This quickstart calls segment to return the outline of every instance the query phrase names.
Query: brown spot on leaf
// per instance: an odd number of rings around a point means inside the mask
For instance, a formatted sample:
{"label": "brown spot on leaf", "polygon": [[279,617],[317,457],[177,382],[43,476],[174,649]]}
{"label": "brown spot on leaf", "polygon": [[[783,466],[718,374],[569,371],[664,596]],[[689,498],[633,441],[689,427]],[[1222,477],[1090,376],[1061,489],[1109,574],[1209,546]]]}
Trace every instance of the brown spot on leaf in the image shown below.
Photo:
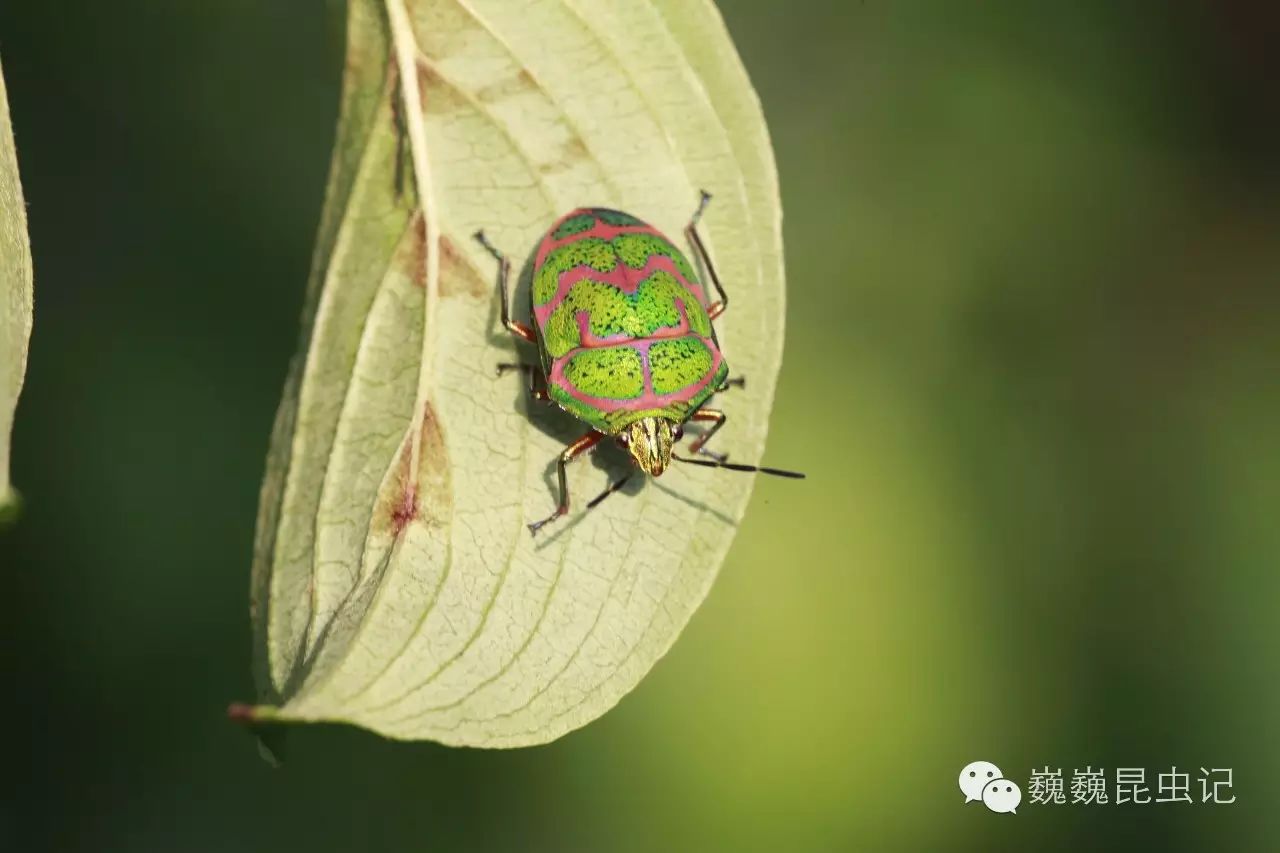
{"label": "brown spot on leaf", "polygon": [[494,103],[525,94],[537,88],[537,84],[531,73],[522,68],[513,76],[498,81],[475,91],[475,98],[482,103]]}
{"label": "brown spot on leaf", "polygon": [[541,174],[546,175],[567,171],[589,157],[589,153],[581,138],[573,136],[561,148],[555,159],[539,164],[538,169]]}
{"label": "brown spot on leaf", "polygon": [[424,88],[435,85],[436,86],[443,84],[443,78],[432,64],[419,59],[416,63],[419,77],[419,81],[420,87]]}
{"label": "brown spot on leaf", "polygon": [[411,523],[438,524],[446,523],[452,512],[453,501],[446,447],[441,427],[429,402],[425,407],[417,445],[418,464],[416,473],[410,471],[414,454],[414,442],[410,440],[403,443],[397,463],[392,486],[380,499],[373,517],[373,528],[398,538]]}
{"label": "brown spot on leaf", "polygon": [[411,267],[410,275],[414,283],[419,287],[425,288],[426,283],[427,255],[426,228],[425,217],[420,209],[414,212],[409,224],[410,237],[411,241],[409,255]]}
{"label": "brown spot on leaf", "polygon": [[492,282],[485,279],[455,243],[448,236],[442,236],[440,240],[441,254],[440,277],[441,286],[440,291],[442,297],[465,296],[486,298],[492,293]]}
{"label": "brown spot on leaf", "polygon": [[[459,296],[486,298],[491,294],[493,282],[486,279],[450,237],[442,235],[439,240],[440,252],[440,295],[445,298]],[[426,285],[427,247],[425,218],[420,210],[415,212],[409,222],[407,234],[399,249],[397,263],[402,271],[421,289]]]}
{"label": "brown spot on leaf", "polygon": [[465,98],[450,81],[441,75],[431,64],[420,59],[417,63],[421,104],[424,114],[444,115],[470,107]]}
{"label": "brown spot on leaf", "polygon": [[441,254],[441,267],[442,271],[447,269],[451,270],[463,261],[460,251],[454,242],[447,236],[442,236],[440,240]]}
{"label": "brown spot on leaf", "polygon": [[409,483],[404,488],[401,494],[400,501],[392,508],[391,519],[392,534],[398,536],[409,522],[416,518],[418,510],[417,497],[417,488],[416,483]]}

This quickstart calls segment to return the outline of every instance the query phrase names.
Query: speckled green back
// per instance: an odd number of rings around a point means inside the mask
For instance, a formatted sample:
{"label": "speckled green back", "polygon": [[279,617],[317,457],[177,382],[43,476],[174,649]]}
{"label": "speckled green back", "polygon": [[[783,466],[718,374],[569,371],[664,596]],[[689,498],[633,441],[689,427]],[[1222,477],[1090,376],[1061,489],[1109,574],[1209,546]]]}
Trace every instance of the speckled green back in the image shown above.
{"label": "speckled green back", "polygon": [[706,294],[688,260],[672,242],[655,229],[629,214],[601,208],[583,208],[569,213],[554,224],[538,247],[532,284],[532,310],[550,396],[560,406],[604,433],[615,434],[639,418],[658,415],[681,423],[711,395],[728,373],[706,310]]}

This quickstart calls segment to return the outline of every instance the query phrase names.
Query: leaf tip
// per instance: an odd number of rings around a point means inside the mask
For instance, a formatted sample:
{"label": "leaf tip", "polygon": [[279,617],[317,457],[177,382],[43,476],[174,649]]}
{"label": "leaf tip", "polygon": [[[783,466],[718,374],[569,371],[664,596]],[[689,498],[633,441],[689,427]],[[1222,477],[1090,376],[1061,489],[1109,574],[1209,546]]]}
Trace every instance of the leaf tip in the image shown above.
{"label": "leaf tip", "polygon": [[256,705],[234,702],[227,707],[227,716],[231,721],[247,725],[252,725],[260,723],[273,721],[276,716],[276,708],[269,706]]}
{"label": "leaf tip", "polygon": [[278,709],[272,706],[241,703],[231,703],[227,709],[228,720],[244,725],[255,736],[259,753],[265,762],[275,768],[281,767],[283,763],[282,759],[284,733],[282,728],[277,726],[268,728],[263,725],[279,721]]}

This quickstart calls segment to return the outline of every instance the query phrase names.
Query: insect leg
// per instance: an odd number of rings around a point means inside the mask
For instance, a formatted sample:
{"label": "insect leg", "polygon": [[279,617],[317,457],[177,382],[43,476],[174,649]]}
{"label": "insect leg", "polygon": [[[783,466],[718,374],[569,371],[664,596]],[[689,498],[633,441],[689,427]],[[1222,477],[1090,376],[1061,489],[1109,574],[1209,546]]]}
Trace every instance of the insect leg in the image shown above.
{"label": "insect leg", "polygon": [[587,509],[593,508],[600,503],[610,495],[620,490],[629,482],[635,471],[634,467],[632,471],[625,475],[620,479],[612,483],[600,494],[587,503]]}
{"label": "insect leg", "polygon": [[704,433],[692,442],[689,449],[691,453],[699,453],[721,462],[727,461],[728,455],[719,453],[705,449],[705,445],[711,438],[723,425],[727,419],[725,413],[719,410],[702,408],[694,412],[689,420],[703,422],[712,422],[712,426]]}
{"label": "insect leg", "polygon": [[504,326],[517,337],[529,342],[535,342],[535,336],[533,330],[526,325],[510,318],[508,288],[511,266],[509,259],[490,242],[482,230],[476,232],[474,237],[499,263],[500,267],[499,278],[499,288],[501,303],[501,318]]}
{"label": "insect leg", "polygon": [[497,368],[497,375],[501,376],[512,370],[518,370],[526,374],[529,381],[530,396],[538,402],[549,400],[545,376],[540,366],[531,364],[515,363],[498,363]]}
{"label": "insect leg", "polygon": [[743,389],[745,388],[745,377],[739,376],[740,377],[729,378],[716,388],[716,392],[722,392],[727,390],[732,387]]}
{"label": "insect leg", "polygon": [[708,307],[707,311],[709,319],[714,319],[724,312],[728,303],[728,297],[720,281],[712,261],[697,231],[697,226],[711,198],[710,194],[702,189],[699,205],[685,229],[685,234],[692,244],[707,274],[719,295],[719,299]]}
{"label": "insect leg", "polygon": [[527,525],[531,533],[536,535],[537,531],[547,524],[568,513],[569,505],[569,494],[567,484],[566,466],[584,452],[595,446],[604,435],[596,430],[591,430],[581,437],[566,447],[559,457],[557,465],[559,486],[559,502],[555,511],[551,515],[544,519]]}

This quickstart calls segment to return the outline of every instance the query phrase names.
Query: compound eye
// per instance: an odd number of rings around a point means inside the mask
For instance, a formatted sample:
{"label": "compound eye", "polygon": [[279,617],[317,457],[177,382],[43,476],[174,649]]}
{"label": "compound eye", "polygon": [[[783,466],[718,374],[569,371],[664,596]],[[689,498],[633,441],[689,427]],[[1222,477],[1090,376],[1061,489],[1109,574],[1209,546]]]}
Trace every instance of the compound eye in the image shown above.
{"label": "compound eye", "polygon": [[621,433],[617,438],[617,444],[621,447],[625,448],[629,446],[630,441],[630,437],[628,433]]}
{"label": "compound eye", "polygon": [[683,425],[676,425],[673,432],[673,439],[677,441],[681,439],[683,435]]}

